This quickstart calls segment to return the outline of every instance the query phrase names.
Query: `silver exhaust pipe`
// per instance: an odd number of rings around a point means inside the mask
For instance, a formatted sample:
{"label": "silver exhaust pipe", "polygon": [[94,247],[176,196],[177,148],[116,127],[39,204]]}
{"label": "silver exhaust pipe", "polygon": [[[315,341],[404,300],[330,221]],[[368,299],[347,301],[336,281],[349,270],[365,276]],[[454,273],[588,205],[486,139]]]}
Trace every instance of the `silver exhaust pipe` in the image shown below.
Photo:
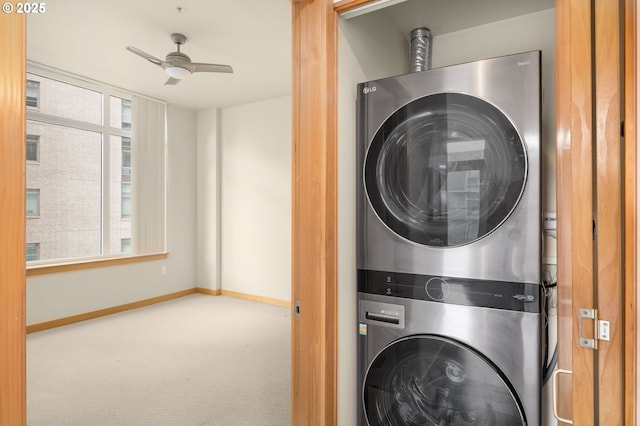
{"label": "silver exhaust pipe", "polygon": [[418,72],[431,69],[432,47],[432,35],[429,29],[425,27],[421,27],[412,30],[410,34],[411,39],[410,64],[410,72]]}

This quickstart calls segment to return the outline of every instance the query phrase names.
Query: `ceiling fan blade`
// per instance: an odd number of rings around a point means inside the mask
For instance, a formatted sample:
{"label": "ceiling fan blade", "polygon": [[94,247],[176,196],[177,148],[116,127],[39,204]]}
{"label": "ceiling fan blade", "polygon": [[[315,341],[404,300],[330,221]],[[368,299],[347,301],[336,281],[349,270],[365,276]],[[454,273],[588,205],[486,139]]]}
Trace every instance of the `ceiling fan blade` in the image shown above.
{"label": "ceiling fan blade", "polygon": [[181,81],[180,79],[176,79],[171,77],[166,81],[165,85],[175,85]]}
{"label": "ceiling fan blade", "polygon": [[229,73],[233,73],[232,67],[228,65],[213,64],[203,63],[191,63],[193,68],[193,72],[210,72]]}
{"label": "ceiling fan blade", "polygon": [[157,65],[162,65],[163,61],[151,55],[136,48],[132,46],[127,46],[126,49],[135,54]]}

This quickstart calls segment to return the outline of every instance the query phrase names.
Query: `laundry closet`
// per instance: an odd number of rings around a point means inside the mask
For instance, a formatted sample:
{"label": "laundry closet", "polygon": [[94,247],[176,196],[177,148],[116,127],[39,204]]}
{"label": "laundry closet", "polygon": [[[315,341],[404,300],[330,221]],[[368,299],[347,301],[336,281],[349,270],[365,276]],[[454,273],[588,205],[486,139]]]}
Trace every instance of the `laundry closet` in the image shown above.
{"label": "laundry closet", "polygon": [[[540,105],[539,150],[535,155],[540,160],[531,162],[539,173],[539,211],[551,219],[556,209],[555,194],[555,137],[554,84],[555,62],[555,17],[553,1],[525,2],[490,1],[482,3],[459,1],[409,0],[388,2],[385,8],[380,1],[368,9],[351,10],[340,16],[338,32],[338,250],[340,254],[338,269],[338,420],[340,425],[360,424],[363,377],[356,377],[355,371],[360,370],[354,333],[366,336],[367,314],[390,324],[389,331],[406,319],[400,313],[379,304],[379,300],[369,300],[364,309],[358,299],[359,282],[356,273],[361,262],[356,256],[359,232],[363,226],[357,222],[359,197],[358,190],[361,184],[357,177],[364,169],[357,146],[357,88],[373,90],[374,85],[358,84],[410,73],[410,33],[414,28],[427,27],[432,32],[431,67],[437,69],[529,52],[538,52],[541,87]],[[525,260],[529,250],[533,258],[540,257],[539,279],[551,288],[556,282],[555,231],[552,221],[543,229],[542,222],[535,232],[544,235],[541,246],[535,244],[520,253]],[[553,290],[542,290],[540,306],[548,305],[549,322],[541,322],[549,337],[537,342],[535,336],[520,336],[520,340],[530,342],[520,349],[523,360],[537,351],[547,365],[551,363],[555,344],[555,311]],[[442,92],[448,87],[458,88],[455,92],[464,93],[473,92],[471,77],[483,72],[485,67],[481,65],[468,76],[452,74],[443,77]],[[549,402],[548,385],[542,396],[541,425],[555,425]],[[456,287],[438,278],[438,283],[423,286],[441,295]],[[449,380],[454,382],[460,378],[455,374],[458,364],[444,362],[442,369],[449,371]],[[413,278],[413,273],[409,276],[388,276],[389,283]],[[451,275],[439,270],[427,275],[439,276],[460,276],[454,268]],[[401,235],[410,247],[426,243]],[[538,371],[519,371],[523,377],[541,375]],[[464,243],[452,242],[451,246],[461,246],[483,238],[477,236]],[[537,415],[528,414],[527,422],[538,424]],[[520,218],[523,224],[532,220],[522,210]],[[448,249],[436,248],[430,254],[436,257]],[[501,276],[492,276],[497,281],[515,281]],[[536,193],[523,193],[525,197],[536,198]],[[521,395],[512,400],[522,406]],[[494,259],[486,264],[499,265],[498,260]],[[386,227],[393,230],[393,219]],[[385,214],[371,211],[372,216]],[[517,300],[519,293],[509,295]],[[469,328],[478,327],[476,320]],[[390,211],[387,216],[399,216]],[[396,291],[390,285],[386,291]],[[536,334],[535,328],[526,333]],[[476,95],[482,97],[482,88]],[[415,342],[405,343],[413,347]]]}

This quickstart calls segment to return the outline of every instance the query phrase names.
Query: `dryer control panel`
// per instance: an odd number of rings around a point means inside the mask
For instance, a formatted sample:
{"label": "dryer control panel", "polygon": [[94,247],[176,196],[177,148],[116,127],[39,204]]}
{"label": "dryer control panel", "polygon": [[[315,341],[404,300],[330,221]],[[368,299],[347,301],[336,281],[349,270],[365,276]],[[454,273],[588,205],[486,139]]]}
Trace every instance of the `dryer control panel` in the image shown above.
{"label": "dryer control panel", "polygon": [[542,286],[538,284],[482,280],[454,277],[447,277],[365,270],[358,270],[358,291],[365,293],[444,303],[537,313],[541,313],[542,305]]}

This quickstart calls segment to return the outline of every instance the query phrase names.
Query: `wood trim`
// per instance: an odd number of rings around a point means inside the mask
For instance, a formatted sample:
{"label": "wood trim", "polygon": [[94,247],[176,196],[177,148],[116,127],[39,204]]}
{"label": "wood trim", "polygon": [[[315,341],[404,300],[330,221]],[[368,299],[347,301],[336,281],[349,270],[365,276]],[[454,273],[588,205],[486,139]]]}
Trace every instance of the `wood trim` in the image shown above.
{"label": "wood trim", "polygon": [[26,306],[25,301],[25,255],[26,251],[25,194],[25,154],[26,120],[25,102],[26,90],[26,36],[24,15],[1,13],[0,18],[0,49],[3,53],[3,59],[0,63],[0,204],[2,208],[2,218],[0,225],[0,426],[22,426],[26,424],[26,354],[25,331]]}
{"label": "wood trim", "polygon": [[624,316],[622,298],[623,285],[622,280],[622,177],[620,124],[621,120],[621,93],[620,10],[618,1],[605,2],[593,1],[595,23],[594,28],[595,33],[594,76],[595,81],[594,118],[595,138],[596,232],[597,309],[600,318],[611,323],[610,341],[600,341],[598,345],[597,368],[597,383],[598,417],[596,424],[622,425],[624,413],[623,404],[623,350]]}
{"label": "wood trim", "polygon": [[157,253],[159,254],[140,255],[123,257],[99,259],[95,259],[70,263],[65,263],[52,265],[32,266],[27,267],[26,276],[33,276],[81,270],[137,263],[167,259],[169,253]]}
{"label": "wood trim", "polygon": [[558,400],[562,402],[560,416],[574,420],[575,425],[593,425],[595,397],[594,376],[594,351],[578,347],[578,309],[594,307],[593,247],[592,234],[593,201],[592,192],[593,183],[592,164],[592,79],[591,0],[556,0],[556,85],[557,186],[558,256],[559,368],[573,371],[570,381],[566,379],[560,381]]}
{"label": "wood trim", "polygon": [[139,301],[103,309],[85,313],[27,326],[26,329],[27,334],[41,331],[76,323],[109,315],[139,308],[175,299],[196,293],[196,289],[194,288],[168,294]]}
{"label": "wood trim", "polygon": [[292,302],[285,300],[272,298],[250,294],[238,292],[227,290],[222,289],[220,294],[223,296],[227,296],[252,301],[268,304],[280,306],[285,307],[290,307]]}
{"label": "wood trim", "polygon": [[285,300],[270,298],[248,294],[224,290],[215,290],[199,287],[197,287],[139,301],[85,313],[27,326],[26,331],[27,334],[33,333],[80,322],[105,316],[144,307],[197,293],[213,296],[218,296],[222,295],[286,307],[290,307],[290,302]]}
{"label": "wood trim", "polygon": [[292,320],[291,336],[292,340],[291,424],[297,426],[336,425],[337,419],[337,151],[337,17],[331,0],[299,0],[292,3],[292,203],[292,300],[300,303],[300,316]]}
{"label": "wood trim", "polygon": [[637,97],[638,92],[637,77],[638,67],[637,46],[638,42],[637,21],[637,0],[624,0],[624,7],[624,41],[624,156],[624,236],[624,321],[624,425],[633,425],[637,424],[637,403],[638,371],[637,367],[638,345],[638,330],[637,326],[638,316],[637,301],[638,293],[637,289],[638,271],[637,267],[638,245],[638,235],[637,222],[638,218],[637,181],[638,154],[637,149]]}
{"label": "wood trim", "polygon": [[[558,265],[557,269],[558,287],[558,368],[572,371],[571,345],[563,342],[571,342],[573,338],[572,317],[572,272],[571,263],[572,259],[571,222],[572,206],[570,197],[571,191],[571,111],[570,46],[570,38],[568,34],[570,19],[569,5],[567,1],[556,1],[556,53],[555,57],[556,65],[555,80],[556,94],[556,109],[557,177],[556,181],[557,189],[557,253]],[[573,410],[571,394],[571,382],[563,376],[559,376],[560,385],[558,389],[559,393],[555,397],[557,401],[564,401],[564,404],[559,404],[559,415],[564,418],[571,417]]]}
{"label": "wood trim", "polygon": [[199,287],[196,287],[196,292],[202,294],[213,296],[220,296],[223,292],[219,289],[211,289]]}
{"label": "wood trim", "polygon": [[368,3],[373,3],[378,0],[350,0],[348,1],[344,1],[337,4],[334,8],[335,12],[340,13],[354,8],[359,7]]}

